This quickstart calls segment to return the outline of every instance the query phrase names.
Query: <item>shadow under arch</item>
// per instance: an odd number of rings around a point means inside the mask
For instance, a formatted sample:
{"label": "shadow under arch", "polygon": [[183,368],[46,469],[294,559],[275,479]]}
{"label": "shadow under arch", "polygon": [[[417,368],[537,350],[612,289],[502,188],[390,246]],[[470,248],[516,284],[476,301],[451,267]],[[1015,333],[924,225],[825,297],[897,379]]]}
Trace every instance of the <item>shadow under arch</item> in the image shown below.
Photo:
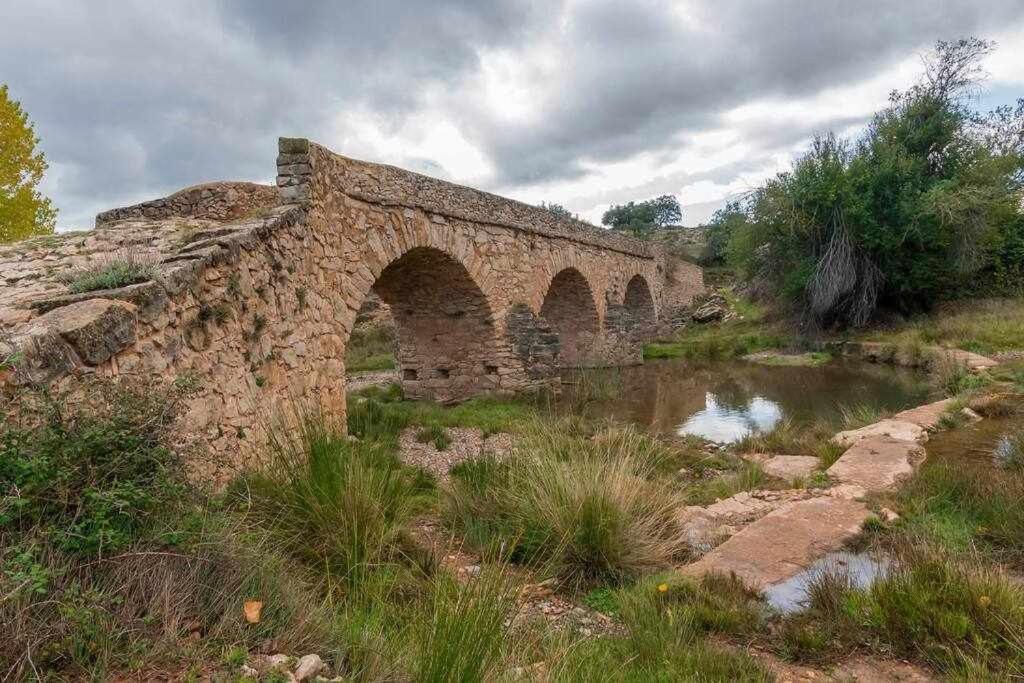
{"label": "shadow under arch", "polygon": [[541,307],[540,316],[559,338],[559,349],[556,362],[561,367],[575,367],[591,364],[599,336],[599,316],[592,289],[584,275],[577,268],[569,267],[558,272],[551,281]]}
{"label": "shadow under arch", "polygon": [[396,361],[405,395],[411,398],[425,398],[445,402],[462,400],[497,387],[499,383],[495,326],[492,312],[486,297],[462,263],[443,251],[433,247],[414,247],[387,265],[373,284],[372,289],[390,309],[397,336]]}

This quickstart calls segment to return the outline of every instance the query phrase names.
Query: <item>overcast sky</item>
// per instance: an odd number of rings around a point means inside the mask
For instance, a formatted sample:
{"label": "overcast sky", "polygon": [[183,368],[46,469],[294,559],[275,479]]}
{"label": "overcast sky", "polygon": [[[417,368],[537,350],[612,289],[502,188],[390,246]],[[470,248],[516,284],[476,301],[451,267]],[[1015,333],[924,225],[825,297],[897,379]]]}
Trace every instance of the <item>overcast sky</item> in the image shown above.
{"label": "overcast sky", "polygon": [[522,199],[558,202],[596,222],[608,204],[672,193],[684,204],[684,224],[696,225],[727,200],[787,166],[813,133],[828,129],[853,136],[892,89],[906,87],[920,72],[920,56],[937,39],[975,35],[999,41],[999,49],[986,65],[990,76],[979,109],[1024,97],[1024,0],[714,0],[628,2],[624,0],[440,0],[290,3],[279,0],[120,0],[0,0],[0,78],[33,118],[50,166],[44,189],[58,205],[60,228],[90,227],[97,211],[162,195],[202,181],[238,178],[272,183],[278,135],[309,137],[345,155],[389,163]]}

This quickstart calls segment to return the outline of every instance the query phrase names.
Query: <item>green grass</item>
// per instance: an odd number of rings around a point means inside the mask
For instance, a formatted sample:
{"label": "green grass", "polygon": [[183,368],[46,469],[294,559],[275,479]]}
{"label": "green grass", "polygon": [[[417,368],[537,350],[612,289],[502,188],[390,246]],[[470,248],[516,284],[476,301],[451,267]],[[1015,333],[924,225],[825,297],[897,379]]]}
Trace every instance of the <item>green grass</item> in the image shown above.
{"label": "green grass", "polygon": [[816,367],[826,364],[832,360],[832,355],[827,352],[809,352],[798,354],[780,354],[768,353],[747,355],[745,359],[762,365],[788,367]]}
{"label": "green grass", "polygon": [[741,461],[734,470],[711,479],[700,480],[686,487],[684,494],[687,504],[692,505],[709,505],[719,500],[728,498],[740,492],[764,488],[768,488],[769,479],[758,463]]}
{"label": "green grass", "polygon": [[716,634],[741,639],[751,636],[763,623],[763,612],[755,596],[734,580],[710,575],[700,582],[676,576],[653,576],[614,593],[613,599],[626,631],[624,638],[606,636],[577,642],[555,656],[550,679],[556,681],[656,681],[703,680],[770,681],[773,677],[748,654],[709,643],[708,635]]}
{"label": "green grass", "polygon": [[777,650],[788,659],[825,664],[859,649],[924,662],[936,671],[958,680],[1001,680],[1024,675],[1024,589],[982,558],[954,554],[907,538],[896,552],[895,564],[888,574],[863,591],[854,588],[842,572],[825,572],[816,579],[808,591],[812,601],[808,611],[786,618],[778,629]]}
{"label": "green grass", "polygon": [[453,487],[442,506],[446,521],[486,554],[502,548],[516,561],[541,566],[577,585],[599,582],[618,582],[670,564],[684,549],[674,518],[680,499],[665,485],[654,478],[653,453],[642,440],[618,437],[601,440],[578,440],[568,449],[557,423],[540,423],[522,435],[514,457],[500,463],[489,458],[465,463],[453,470]]}
{"label": "green grass", "polygon": [[422,428],[416,433],[416,440],[420,443],[432,443],[438,451],[445,451],[451,443],[451,440],[447,434],[445,428],[437,424],[433,424]]}
{"label": "green grass", "polygon": [[395,341],[395,331],[393,327],[381,325],[369,325],[367,326],[357,326],[350,335],[346,350],[345,366],[347,372],[377,371],[396,368],[394,355]]}
{"label": "green grass", "polygon": [[1024,338],[1019,330],[1024,329],[1024,299],[978,299],[948,304],[929,315],[914,319],[905,324],[889,330],[875,330],[864,333],[864,338],[904,345],[925,345],[961,349],[985,355],[1024,349]]}
{"label": "green grass", "polygon": [[151,280],[155,277],[157,271],[154,265],[141,262],[132,257],[105,260],[86,268],[71,272],[64,279],[71,292],[76,294],[93,291],[118,288]]}

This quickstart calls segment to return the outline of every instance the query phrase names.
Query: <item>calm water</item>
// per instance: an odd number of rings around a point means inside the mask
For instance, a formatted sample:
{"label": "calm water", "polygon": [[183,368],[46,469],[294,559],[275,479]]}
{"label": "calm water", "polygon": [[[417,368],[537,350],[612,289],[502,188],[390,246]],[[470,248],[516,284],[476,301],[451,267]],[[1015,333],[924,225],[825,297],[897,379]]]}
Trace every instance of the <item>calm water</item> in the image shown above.
{"label": "calm water", "polygon": [[808,597],[807,590],[813,581],[823,574],[828,573],[848,577],[852,587],[865,589],[877,580],[886,576],[891,566],[891,560],[884,556],[867,553],[856,553],[845,551],[839,551],[827,554],[804,570],[785,581],[772,585],[764,590],[765,599],[773,608],[783,613],[790,613],[802,610],[808,606]]}
{"label": "calm water", "polygon": [[661,433],[696,435],[721,443],[729,443],[752,433],[768,431],[785,418],[804,424],[820,419],[838,420],[841,407],[867,404],[894,411],[916,406],[926,401],[929,389],[921,375],[912,371],[867,363],[836,360],[818,367],[789,367],[767,366],[741,360],[711,363],[672,361],[649,361],[640,366],[606,371],[622,385],[616,398],[598,402],[589,408],[598,415],[626,419]]}

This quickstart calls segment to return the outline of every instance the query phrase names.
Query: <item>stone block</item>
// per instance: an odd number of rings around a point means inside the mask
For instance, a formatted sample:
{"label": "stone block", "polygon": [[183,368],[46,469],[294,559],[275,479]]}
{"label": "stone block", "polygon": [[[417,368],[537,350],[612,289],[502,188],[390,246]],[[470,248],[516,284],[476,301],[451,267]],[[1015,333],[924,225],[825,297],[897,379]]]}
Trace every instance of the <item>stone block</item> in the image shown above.
{"label": "stone block", "polygon": [[105,361],[135,340],[136,308],[133,304],[109,299],[90,299],[52,310],[34,321],[34,325],[52,330],[61,336],[75,351],[84,364],[96,366]]}

